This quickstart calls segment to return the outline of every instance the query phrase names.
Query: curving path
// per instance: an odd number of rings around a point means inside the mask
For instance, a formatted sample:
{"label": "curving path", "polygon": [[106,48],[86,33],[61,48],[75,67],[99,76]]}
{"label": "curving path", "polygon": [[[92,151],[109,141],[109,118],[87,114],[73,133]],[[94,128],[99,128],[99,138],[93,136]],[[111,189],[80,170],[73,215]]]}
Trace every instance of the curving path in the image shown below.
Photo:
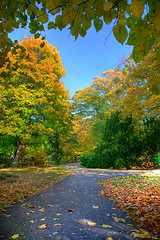
{"label": "curving path", "polygon": [[[69,240],[105,240],[108,238],[115,240],[124,240],[135,239],[130,234],[130,230],[139,228],[134,222],[130,220],[124,212],[115,206],[114,202],[109,201],[108,198],[101,198],[98,193],[101,189],[98,184],[99,180],[130,174],[136,174],[145,173],[145,171],[121,171],[86,169],[77,167],[76,164],[70,164],[64,166],[72,170],[72,174],[62,181],[57,183],[50,189],[40,194],[26,200],[25,202],[16,204],[15,206],[9,209],[4,213],[0,215],[0,222],[1,226],[0,233],[0,239],[12,239],[11,237],[15,234],[19,234],[20,239],[35,240],[46,239]],[[120,222],[115,222],[114,217],[126,219],[126,223]],[[104,224],[112,226],[112,228],[105,228],[101,226]],[[38,229],[38,226],[45,226],[45,229]],[[33,204],[35,208],[30,208]],[[97,226],[92,226],[94,222]]]}

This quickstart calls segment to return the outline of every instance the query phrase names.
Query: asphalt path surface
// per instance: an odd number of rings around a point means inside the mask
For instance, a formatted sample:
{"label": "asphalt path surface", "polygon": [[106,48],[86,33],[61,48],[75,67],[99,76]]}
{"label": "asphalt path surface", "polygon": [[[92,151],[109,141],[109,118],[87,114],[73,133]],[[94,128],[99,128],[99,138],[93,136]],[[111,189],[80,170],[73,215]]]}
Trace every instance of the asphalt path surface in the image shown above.
{"label": "asphalt path surface", "polygon": [[[99,192],[101,189],[98,184],[99,181],[107,178],[111,178],[120,176],[124,176],[128,174],[138,174],[145,173],[145,171],[127,171],[101,170],[80,168],[75,164],[70,164],[65,166],[73,171],[72,173],[62,181],[57,183],[51,188],[44,192],[31,198],[27,198],[25,202],[16,204],[0,215],[0,222],[1,226],[0,233],[0,239],[12,239],[11,237],[16,234],[19,234],[19,239],[24,239],[31,240],[38,239],[77,240],[105,240],[110,237],[114,240],[123,240],[136,239],[131,234],[131,230],[139,229],[138,228],[137,224],[127,217],[126,213],[115,206],[116,204],[107,198],[100,197]],[[114,217],[126,219],[126,222],[116,222]],[[106,228],[102,227],[103,224],[111,226],[113,228]],[[43,228],[44,225],[45,229],[38,229]],[[95,227],[93,223],[96,223]]]}

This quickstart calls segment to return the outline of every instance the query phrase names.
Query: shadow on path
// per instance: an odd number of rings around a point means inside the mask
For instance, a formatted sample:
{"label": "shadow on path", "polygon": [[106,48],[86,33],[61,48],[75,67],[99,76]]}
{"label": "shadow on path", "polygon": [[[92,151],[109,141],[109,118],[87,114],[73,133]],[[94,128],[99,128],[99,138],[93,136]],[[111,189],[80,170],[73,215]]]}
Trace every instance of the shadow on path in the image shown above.
{"label": "shadow on path", "polygon": [[[114,240],[123,240],[136,239],[131,236],[130,231],[131,230],[139,229],[134,222],[130,220],[124,212],[115,206],[114,202],[109,201],[108,198],[101,198],[99,195],[100,188],[98,182],[103,179],[134,174],[139,174],[147,172],[145,171],[120,171],[88,169],[78,167],[77,164],[69,164],[64,167],[71,169],[72,173],[62,181],[57,183],[50,189],[42,193],[31,198],[26,199],[26,201],[22,203],[18,203],[4,213],[0,215],[0,221],[1,225],[0,234],[0,239],[12,239],[11,237],[15,234],[19,234],[19,239],[24,239],[31,240],[38,239],[77,240],[105,240],[109,237]],[[126,219],[126,223],[120,222],[115,222],[114,217]],[[38,229],[38,227],[43,225],[46,229]],[[103,224],[111,226],[107,228],[102,227]],[[35,208],[29,208],[33,206]]]}

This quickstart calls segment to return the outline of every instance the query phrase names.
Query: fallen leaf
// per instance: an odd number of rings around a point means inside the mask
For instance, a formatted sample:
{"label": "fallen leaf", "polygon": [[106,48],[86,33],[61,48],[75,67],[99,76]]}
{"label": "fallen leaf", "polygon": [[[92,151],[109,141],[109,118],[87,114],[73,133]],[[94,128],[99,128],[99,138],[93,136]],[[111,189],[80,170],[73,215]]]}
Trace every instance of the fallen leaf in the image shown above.
{"label": "fallen leaf", "polygon": [[44,202],[48,203],[50,202],[46,201]]}
{"label": "fallen leaf", "polygon": [[94,206],[93,204],[92,208],[97,209],[101,207],[99,206]]}
{"label": "fallen leaf", "polygon": [[35,208],[35,206],[34,205],[30,205],[29,208]]}
{"label": "fallen leaf", "polygon": [[47,228],[46,224],[45,224],[38,226],[38,229],[46,229]]}
{"label": "fallen leaf", "polygon": [[55,214],[58,216],[63,215],[60,213]]}
{"label": "fallen leaf", "polygon": [[10,238],[14,239],[18,239],[19,238],[19,234],[15,234]]}
{"label": "fallen leaf", "polygon": [[46,221],[46,217],[44,218],[42,218],[41,221]]}
{"label": "fallen leaf", "polygon": [[72,212],[74,212],[74,209],[67,209],[67,211]]}
{"label": "fallen leaf", "polygon": [[97,223],[93,222],[90,221],[86,223],[90,226],[96,226],[96,224]]}
{"label": "fallen leaf", "polygon": [[146,234],[140,233],[141,234],[136,233],[132,236],[135,238],[146,239],[148,239],[148,236],[144,235]]}
{"label": "fallen leaf", "polygon": [[58,224],[54,224],[54,226],[60,226],[62,224],[56,223]]}
{"label": "fallen leaf", "polygon": [[126,221],[126,220],[122,218],[112,217],[114,218],[116,222],[121,222],[125,223]]}
{"label": "fallen leaf", "polygon": [[54,218],[53,220],[60,220],[58,218]]}
{"label": "fallen leaf", "polygon": [[101,226],[104,228],[112,228],[112,226],[104,224]]}
{"label": "fallen leaf", "polygon": [[31,210],[30,212],[29,210],[29,213],[33,213],[35,212]]}
{"label": "fallen leaf", "polygon": [[54,207],[54,205],[48,205],[48,207]]}
{"label": "fallen leaf", "polygon": [[38,211],[43,212],[47,211],[46,210],[45,208],[42,208]]}
{"label": "fallen leaf", "polygon": [[145,218],[144,217],[140,217],[139,220],[141,221],[145,221]]}
{"label": "fallen leaf", "polygon": [[110,237],[109,237],[105,240],[114,240]]}
{"label": "fallen leaf", "polygon": [[35,222],[33,221],[35,220],[30,220],[31,223]]}

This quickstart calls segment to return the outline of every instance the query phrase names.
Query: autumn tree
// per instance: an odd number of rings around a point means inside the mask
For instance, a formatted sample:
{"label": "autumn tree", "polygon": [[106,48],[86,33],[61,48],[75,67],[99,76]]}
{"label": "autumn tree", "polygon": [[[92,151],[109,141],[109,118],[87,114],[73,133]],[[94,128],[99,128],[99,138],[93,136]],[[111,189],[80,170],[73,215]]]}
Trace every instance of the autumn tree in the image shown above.
{"label": "autumn tree", "polygon": [[119,108],[123,111],[123,115],[126,116],[132,114],[133,118],[137,121],[141,121],[147,118],[155,117],[156,118],[160,116],[160,59],[160,53],[159,55],[160,48],[160,44],[154,46],[147,56],[146,55],[142,61],[137,64],[133,63],[132,55],[127,59],[122,69],[122,71],[126,72],[126,79],[125,77],[126,85],[126,93],[125,97],[120,100]]}
{"label": "autumn tree", "polygon": [[0,122],[1,120],[0,134],[3,140],[4,139],[9,136],[10,140],[14,139],[15,144],[12,150],[16,150],[16,154],[13,165],[17,166],[23,150],[29,146],[42,145],[47,134],[52,134],[58,129],[60,135],[66,134],[70,127],[69,96],[68,92],[60,81],[60,78],[65,75],[65,71],[62,65],[61,59],[58,52],[55,47],[54,47],[46,41],[43,47],[44,42],[41,38],[37,39],[33,38],[34,37],[29,38],[25,36],[24,40],[18,43],[12,51],[7,54],[8,60],[0,70],[1,95],[0,96],[1,109]]}
{"label": "autumn tree", "polygon": [[120,93],[122,96],[122,86],[124,81],[124,77],[123,73],[114,70],[110,70],[103,73],[102,72],[102,77],[95,77],[92,84],[88,87],[81,90],[77,90],[74,96],[73,97],[73,108],[74,112],[85,118],[88,117],[91,119],[104,121],[107,113],[114,109],[115,110],[118,104],[119,98],[118,100]]}
{"label": "autumn tree", "polygon": [[[8,33],[12,32],[16,28],[29,26],[30,31],[36,38],[40,36],[40,33],[44,31],[44,24],[48,23],[48,29],[57,28],[61,30],[67,26],[70,32],[76,39],[79,35],[83,37],[86,35],[87,31],[93,24],[97,32],[101,30],[105,24],[112,24],[113,28],[112,30],[115,38],[123,45],[125,41],[129,45],[134,46],[133,53],[133,57],[136,62],[140,61],[149,51],[154,44],[159,42],[160,36],[160,3],[156,0],[133,0],[129,1],[125,0],[61,0],[54,1],[50,0],[18,0],[14,2],[10,0],[1,0],[0,7],[0,35],[1,63],[3,62],[4,58],[13,45],[11,40],[8,36]],[[107,39],[111,33],[106,32],[106,37]]]}

